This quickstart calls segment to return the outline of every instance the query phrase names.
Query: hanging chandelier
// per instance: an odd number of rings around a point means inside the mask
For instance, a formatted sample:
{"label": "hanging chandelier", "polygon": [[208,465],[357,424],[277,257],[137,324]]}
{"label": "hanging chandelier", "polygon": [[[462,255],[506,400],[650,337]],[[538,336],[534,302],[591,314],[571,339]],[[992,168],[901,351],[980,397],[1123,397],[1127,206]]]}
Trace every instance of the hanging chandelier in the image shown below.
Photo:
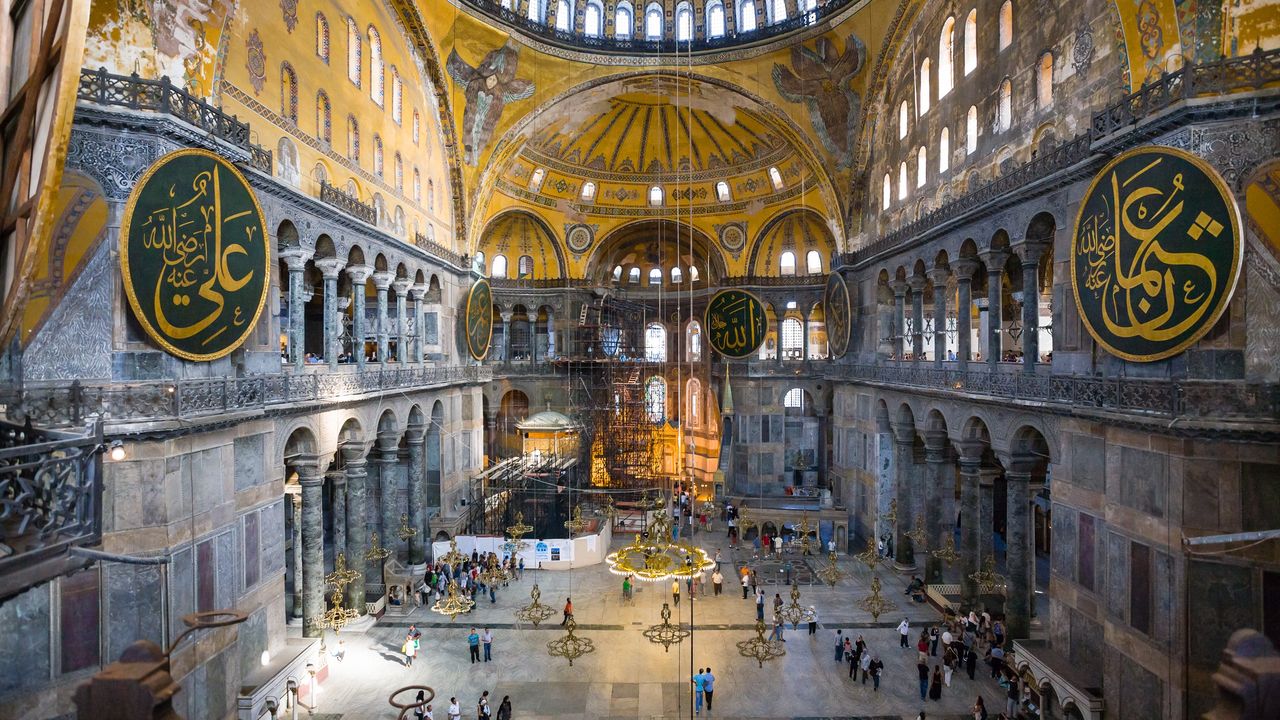
{"label": "hanging chandelier", "polygon": [[469,557],[458,551],[456,538],[450,540],[450,550],[439,558],[440,561],[452,568],[465,563],[469,560]]}
{"label": "hanging chandelier", "polygon": [[837,559],[837,554],[834,550],[828,553],[828,563],[815,572],[827,585],[834,587],[839,581],[845,577],[845,573],[839,569],[836,563]]}
{"label": "hanging chandelier", "polygon": [[784,656],[786,652],[779,642],[765,639],[766,626],[762,620],[757,620],[755,624],[756,637],[736,643],[741,656],[756,659],[761,669],[765,661],[770,661]]}
{"label": "hanging chandelier", "polygon": [[475,605],[475,601],[461,595],[456,581],[449,581],[446,597],[440,599],[432,606],[432,611],[444,615],[448,615],[452,621],[459,615],[470,611]]}
{"label": "hanging chandelier", "polygon": [[495,586],[511,579],[509,574],[501,565],[496,556],[490,555],[484,571],[479,576],[480,580],[487,586]]}
{"label": "hanging chandelier", "polygon": [[926,548],[927,534],[924,525],[924,519],[923,514],[917,513],[914,518],[913,527],[911,531],[904,533],[904,536],[908,538],[912,541],[912,548],[913,552],[925,552]]}
{"label": "hanging chandelier", "polygon": [[671,616],[671,611],[668,603],[664,602],[660,615],[663,623],[651,626],[642,633],[651,643],[660,644],[664,647],[664,652],[668,652],[671,645],[681,643],[683,639],[691,635],[691,631],[678,624],[674,625],[670,622]]}
{"label": "hanging chandelier", "polygon": [[994,592],[1005,584],[1005,577],[996,572],[994,555],[991,554],[986,557],[981,570],[970,575],[970,577],[979,587],[983,593],[990,594]]}
{"label": "hanging chandelier", "polygon": [[954,536],[948,534],[947,539],[942,548],[933,550],[929,553],[935,558],[946,563],[950,568],[955,562],[960,557],[955,548]]}
{"label": "hanging chandelier", "polygon": [[678,578],[690,578],[714,568],[715,563],[702,548],[686,543],[673,543],[667,540],[668,524],[664,515],[659,515],[649,530],[638,534],[629,544],[608,555],[605,560],[614,575],[631,576],[646,582],[657,582]]}
{"label": "hanging chandelier", "polygon": [[791,601],[778,612],[779,617],[785,622],[789,623],[794,627],[798,627],[802,623],[812,622],[816,618],[816,614],[813,609],[802,606],[799,602],[801,595],[797,584],[793,582],[789,596]]}
{"label": "hanging chandelier", "polygon": [[589,521],[583,519],[582,514],[581,505],[576,505],[572,512],[571,519],[563,523],[571,538],[576,535],[584,531],[589,526]]}
{"label": "hanging chandelier", "polygon": [[879,616],[897,608],[895,603],[881,595],[882,586],[879,576],[875,575],[872,579],[870,587],[872,592],[857,603],[861,609],[871,614],[874,621],[878,621]]}
{"label": "hanging chandelier", "polygon": [[417,529],[410,527],[407,513],[402,513],[400,520],[400,525],[398,535],[402,542],[408,542],[417,535]]}
{"label": "hanging chandelier", "polygon": [[535,582],[530,594],[532,601],[531,603],[519,609],[514,614],[518,621],[530,623],[536,628],[541,622],[554,615],[555,610],[550,606],[540,602],[541,593],[539,586]]}
{"label": "hanging chandelier", "polygon": [[595,651],[594,642],[590,638],[580,637],[575,634],[576,628],[576,622],[571,616],[566,622],[567,635],[547,643],[548,654],[553,657],[563,657],[567,659],[571,668],[575,659]]}

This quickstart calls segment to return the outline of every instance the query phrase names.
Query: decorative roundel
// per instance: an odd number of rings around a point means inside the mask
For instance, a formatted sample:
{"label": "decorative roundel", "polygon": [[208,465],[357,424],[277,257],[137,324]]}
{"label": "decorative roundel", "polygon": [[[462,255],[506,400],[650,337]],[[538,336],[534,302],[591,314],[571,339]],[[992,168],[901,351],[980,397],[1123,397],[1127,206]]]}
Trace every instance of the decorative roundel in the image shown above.
{"label": "decorative roundel", "polygon": [[727,250],[734,253],[740,252],[745,246],[745,233],[741,225],[737,224],[728,224],[722,230],[720,236],[722,246]]}
{"label": "decorative roundel", "polygon": [[477,361],[483,360],[489,349],[493,327],[493,306],[491,286],[487,280],[482,278],[477,280],[468,293],[464,315],[465,321],[465,337],[470,355]]}
{"label": "decorative roundel", "polygon": [[1232,192],[1213,168],[1194,155],[1173,148],[1149,146],[1125,152],[1108,163],[1093,180],[1081,204],[1072,239],[1070,262],[1073,295],[1086,329],[1100,346],[1117,357],[1139,362],[1157,361],[1180,353],[1203,337],[1226,310],[1239,276],[1243,249],[1239,216]]}
{"label": "decorative roundel", "polygon": [[566,242],[571,251],[581,254],[590,248],[593,239],[591,229],[583,225],[576,225],[571,228],[567,235]]}
{"label": "decorative roundel", "polygon": [[746,358],[755,352],[763,342],[767,329],[766,307],[756,296],[746,291],[737,289],[726,289],[718,292],[709,302],[704,314],[704,320],[709,345],[726,357],[737,359]]}
{"label": "decorative roundel", "polygon": [[833,358],[843,357],[847,352],[851,334],[851,305],[847,282],[841,273],[832,271],[829,276],[825,289],[823,303],[829,350]]}

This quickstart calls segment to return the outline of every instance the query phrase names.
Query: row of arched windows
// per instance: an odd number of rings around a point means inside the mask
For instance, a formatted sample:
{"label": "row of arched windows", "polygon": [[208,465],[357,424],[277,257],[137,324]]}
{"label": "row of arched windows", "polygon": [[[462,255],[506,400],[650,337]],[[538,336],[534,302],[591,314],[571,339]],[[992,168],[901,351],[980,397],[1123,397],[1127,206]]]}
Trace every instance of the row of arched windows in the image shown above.
{"label": "row of arched windows", "polygon": [[[649,285],[662,285],[665,276],[662,268],[654,267],[648,271],[647,278]],[[626,272],[626,279],[629,284],[640,284],[642,279],[642,270],[636,266],[632,266]],[[680,284],[684,282],[685,272],[681,267],[675,266],[670,269],[670,283],[675,284]],[[624,276],[624,269],[622,265],[616,265],[611,274],[613,283],[622,283]],[[689,282],[694,283],[699,282],[700,276],[698,269],[692,265],[687,268]]]}
{"label": "row of arched windows", "polygon": [[[779,269],[782,276],[795,276],[797,272],[797,257],[793,251],[784,251],[780,256],[779,261],[780,265]],[[811,250],[806,253],[806,273],[811,275],[822,274],[823,266],[820,253],[815,250]]]}
{"label": "row of arched windows", "polygon": [[[667,382],[663,377],[653,376],[646,381],[645,388],[645,412],[650,422],[657,423],[664,423],[667,418]],[[697,378],[690,378],[686,384],[687,408],[683,418],[684,424],[690,427],[696,427],[700,425],[700,406],[702,401],[701,384]]]}
{"label": "row of arched windows", "polygon": [[[637,30],[635,8],[629,0],[622,0],[614,6],[614,38],[620,40],[631,40]],[[644,8],[642,28],[644,40],[655,41],[663,39],[667,29],[663,5],[652,1]],[[583,12],[582,34],[586,37],[603,37],[605,33],[605,7],[601,0],[587,0]],[[725,37],[727,33],[725,0],[711,0],[704,8],[706,37],[713,39]],[[686,1],[676,5],[672,30],[676,41],[685,42],[695,39],[694,5]],[[757,29],[757,0],[736,0],[734,4],[736,33],[751,33]],[[574,7],[571,0],[555,0],[553,22],[556,30],[566,33],[573,32]],[[764,4],[767,24],[775,24],[787,20],[786,0],[761,0]],[[528,7],[528,19],[546,25],[546,0],[530,0]],[[810,13],[816,9],[818,0],[799,0],[800,13]],[[511,10],[511,0],[503,0],[503,6]]]}
{"label": "row of arched windows", "polygon": [[[507,278],[509,271],[508,258],[502,254],[498,254],[493,257],[489,275],[493,278]],[[521,278],[530,277],[533,272],[533,258],[529,255],[521,255],[517,261],[517,273],[516,277]]]}

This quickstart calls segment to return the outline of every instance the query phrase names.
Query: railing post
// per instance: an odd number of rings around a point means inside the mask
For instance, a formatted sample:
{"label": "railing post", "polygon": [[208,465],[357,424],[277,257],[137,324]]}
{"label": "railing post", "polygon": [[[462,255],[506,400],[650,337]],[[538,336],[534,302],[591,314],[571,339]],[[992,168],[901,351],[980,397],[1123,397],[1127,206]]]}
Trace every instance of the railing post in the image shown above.
{"label": "railing post", "polygon": [[70,387],[69,398],[69,403],[72,415],[72,423],[77,426],[82,422],[83,414],[83,387],[78,379],[73,381]]}

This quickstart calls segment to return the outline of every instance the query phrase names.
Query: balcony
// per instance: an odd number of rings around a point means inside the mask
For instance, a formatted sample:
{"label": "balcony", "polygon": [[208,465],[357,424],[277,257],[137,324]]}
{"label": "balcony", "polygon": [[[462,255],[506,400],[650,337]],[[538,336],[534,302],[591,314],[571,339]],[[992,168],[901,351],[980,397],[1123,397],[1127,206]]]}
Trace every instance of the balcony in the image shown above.
{"label": "balcony", "polygon": [[[1056,717],[1066,714],[1072,709],[1084,720],[1103,720],[1104,704],[1100,682],[1089,680],[1084,671],[1050,648],[1046,641],[1038,639],[1013,640],[1012,662],[1020,675],[1030,673],[1035,679],[1034,689],[1039,698],[1037,704],[1041,709],[1042,716]],[[1053,696],[1051,700],[1046,698],[1050,689]],[[1100,667],[1094,667],[1095,671],[1100,672]]]}
{"label": "balcony", "polygon": [[45,430],[0,421],[0,599],[6,598],[83,564],[83,560],[69,557],[67,552],[71,547],[97,544],[101,538],[102,480],[100,453],[102,431],[100,425],[83,435]]}
{"label": "balcony", "polygon": [[377,215],[376,210],[373,206],[366,203],[325,181],[320,182],[320,200],[351,216],[368,224],[377,226]]}

